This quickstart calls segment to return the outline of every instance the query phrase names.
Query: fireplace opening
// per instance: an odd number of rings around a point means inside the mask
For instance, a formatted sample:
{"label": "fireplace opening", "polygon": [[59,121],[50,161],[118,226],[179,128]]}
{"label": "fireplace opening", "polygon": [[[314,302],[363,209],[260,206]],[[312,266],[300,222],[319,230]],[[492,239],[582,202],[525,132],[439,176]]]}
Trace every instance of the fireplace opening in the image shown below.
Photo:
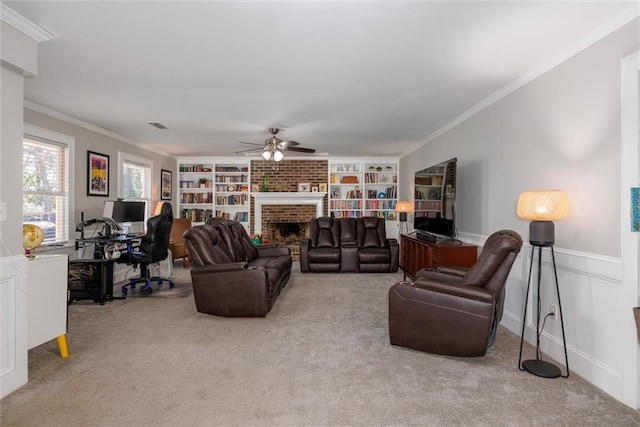
{"label": "fireplace opening", "polygon": [[300,240],[307,237],[308,222],[294,222],[274,221],[267,223],[268,231],[267,237],[271,242],[283,247],[288,247],[294,260],[299,259],[299,250]]}

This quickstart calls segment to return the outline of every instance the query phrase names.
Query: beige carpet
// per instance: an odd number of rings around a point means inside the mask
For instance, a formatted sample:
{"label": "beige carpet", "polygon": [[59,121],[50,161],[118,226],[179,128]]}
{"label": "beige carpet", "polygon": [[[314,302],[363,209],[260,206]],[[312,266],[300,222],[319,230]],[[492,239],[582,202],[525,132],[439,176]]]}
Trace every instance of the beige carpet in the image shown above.
{"label": "beige carpet", "polygon": [[[196,313],[193,298],[136,298],[100,304],[74,304],[69,307],[68,360],[59,359],[54,341],[29,351],[29,384],[0,401],[1,426],[221,426],[234,425],[303,426],[309,425],[546,426],[640,426],[640,415],[573,374],[569,379],[541,379],[517,370],[519,337],[501,327],[494,347],[485,358],[462,359],[436,356],[389,345],[387,325],[387,290],[402,274],[301,274],[297,269],[267,318],[249,319],[228,319]],[[174,273],[177,283],[185,283],[188,274],[177,263]]]}

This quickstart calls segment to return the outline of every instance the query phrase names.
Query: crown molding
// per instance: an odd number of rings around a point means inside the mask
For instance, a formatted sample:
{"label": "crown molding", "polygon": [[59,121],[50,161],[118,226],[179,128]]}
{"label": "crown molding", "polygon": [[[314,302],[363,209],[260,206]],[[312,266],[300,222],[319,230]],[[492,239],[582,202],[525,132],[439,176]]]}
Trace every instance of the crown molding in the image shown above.
{"label": "crown molding", "polygon": [[48,116],[83,128],[109,137],[123,142],[138,146],[141,144],[131,139],[116,133],[65,114],[25,99],[24,102],[24,108],[43,114]]}
{"label": "crown molding", "polygon": [[39,43],[54,39],[55,35],[52,33],[37,25],[0,2],[0,20],[15,28],[35,41]]}
{"label": "crown molding", "polygon": [[[615,17],[597,27],[591,32],[569,47],[531,71],[521,76],[460,115],[428,136],[424,141],[423,146],[441,136],[487,108],[502,99],[558,66],[569,59],[632,21],[640,16],[640,8],[636,5],[630,7]],[[403,157],[408,155],[415,151],[414,150],[399,157]]]}

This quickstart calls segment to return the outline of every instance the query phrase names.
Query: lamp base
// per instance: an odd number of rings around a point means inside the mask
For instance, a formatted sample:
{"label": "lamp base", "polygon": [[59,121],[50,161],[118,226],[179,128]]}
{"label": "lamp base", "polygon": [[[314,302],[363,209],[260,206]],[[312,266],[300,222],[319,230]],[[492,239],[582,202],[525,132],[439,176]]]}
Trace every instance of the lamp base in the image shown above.
{"label": "lamp base", "polygon": [[534,246],[546,247],[554,245],[554,223],[551,221],[531,221],[530,223],[529,230],[530,244]]}
{"label": "lamp base", "polygon": [[533,360],[527,360],[522,362],[522,368],[533,375],[544,378],[557,378],[561,376],[561,370],[556,366],[548,362],[538,359]]}

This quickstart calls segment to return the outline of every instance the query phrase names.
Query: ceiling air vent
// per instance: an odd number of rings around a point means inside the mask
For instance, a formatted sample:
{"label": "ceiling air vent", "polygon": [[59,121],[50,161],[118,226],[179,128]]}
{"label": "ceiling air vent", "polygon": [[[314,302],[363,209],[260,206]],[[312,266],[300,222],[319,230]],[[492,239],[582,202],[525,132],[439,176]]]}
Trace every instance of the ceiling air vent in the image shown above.
{"label": "ceiling air vent", "polygon": [[159,129],[163,130],[168,129],[168,128],[161,123],[157,122],[148,122],[148,124]]}

